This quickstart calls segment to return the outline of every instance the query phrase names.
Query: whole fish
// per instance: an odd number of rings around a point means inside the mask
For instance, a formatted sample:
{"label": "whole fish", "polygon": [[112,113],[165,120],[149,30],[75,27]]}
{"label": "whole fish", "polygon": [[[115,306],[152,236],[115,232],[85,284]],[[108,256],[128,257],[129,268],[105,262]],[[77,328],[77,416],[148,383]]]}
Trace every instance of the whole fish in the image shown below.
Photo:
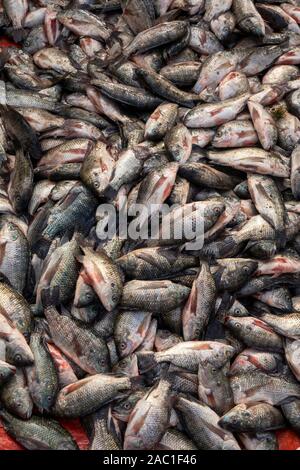
{"label": "whole fish", "polygon": [[58,394],[53,410],[55,415],[68,418],[85,416],[96,411],[104,405],[114,400],[119,393],[130,390],[131,386],[131,382],[129,378],[125,377],[115,377],[112,375],[96,374],[80,380],[63,388]]}
{"label": "whole fish", "polygon": [[25,421],[15,417],[6,411],[2,409],[0,411],[5,430],[19,443],[29,450],[77,450],[78,448],[70,433],[63,428],[58,422],[50,419],[34,416]]}
{"label": "whole fish", "polygon": [[55,364],[49,351],[48,346],[42,331],[40,331],[41,328],[38,324],[35,330],[31,335],[30,342],[30,347],[34,356],[34,365],[26,367],[26,373],[30,394],[35,405],[41,412],[50,410],[55,401],[56,395],[58,391],[58,377]]}
{"label": "whole fish", "polygon": [[[49,305],[45,309],[45,315],[48,322],[51,335],[56,346],[85,371],[91,374],[99,372],[107,372],[109,368],[108,350],[105,341],[92,330],[81,325],[73,319],[69,318],[65,315],[60,315],[54,306]],[[46,290],[43,296],[52,296]],[[47,303],[53,300],[48,298]]]}
{"label": "whole fish", "polygon": [[274,180],[271,178],[266,176],[253,174],[248,174],[248,187],[253,201],[258,211],[274,228],[276,233],[277,243],[279,249],[284,248],[286,241],[286,234],[285,223],[287,216],[281,195]]}
{"label": "whole fish", "polygon": [[200,450],[241,450],[233,435],[228,431],[222,430],[222,428],[218,425],[219,417],[214,411],[207,406],[203,405],[195,400],[191,401],[181,396],[177,401],[175,408],[179,414],[183,424],[184,428]]}
{"label": "whole fish", "polygon": [[202,263],[198,277],[194,282],[188,299],[183,309],[182,315],[183,331],[183,336],[185,341],[190,341],[200,339],[203,335],[213,311],[216,298],[216,285],[208,265],[207,263]]}
{"label": "whole fish", "polygon": [[219,422],[220,426],[233,432],[263,432],[271,430],[279,429],[285,426],[284,418],[278,409],[266,403],[262,403],[258,404],[254,404],[253,406],[245,404],[238,405],[222,417]]}
{"label": "whole fish", "polygon": [[167,377],[161,379],[156,387],[148,392],[137,402],[130,415],[124,439],[124,450],[150,449],[158,444],[165,432],[169,424],[171,409],[171,402],[170,397],[171,385],[170,381]]}

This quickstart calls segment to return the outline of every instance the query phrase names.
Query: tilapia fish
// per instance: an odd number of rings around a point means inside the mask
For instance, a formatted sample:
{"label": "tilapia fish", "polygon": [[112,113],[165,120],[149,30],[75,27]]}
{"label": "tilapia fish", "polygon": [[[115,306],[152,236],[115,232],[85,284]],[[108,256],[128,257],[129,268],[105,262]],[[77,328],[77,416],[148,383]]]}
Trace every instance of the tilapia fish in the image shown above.
{"label": "tilapia fish", "polygon": [[76,419],[86,430],[89,449],[115,451],[278,450],[278,429],[300,429],[300,1],[294,0],[5,0],[0,2],[1,47],[0,62],[0,427],[27,450],[75,450],[79,447],[65,428],[65,420]]}

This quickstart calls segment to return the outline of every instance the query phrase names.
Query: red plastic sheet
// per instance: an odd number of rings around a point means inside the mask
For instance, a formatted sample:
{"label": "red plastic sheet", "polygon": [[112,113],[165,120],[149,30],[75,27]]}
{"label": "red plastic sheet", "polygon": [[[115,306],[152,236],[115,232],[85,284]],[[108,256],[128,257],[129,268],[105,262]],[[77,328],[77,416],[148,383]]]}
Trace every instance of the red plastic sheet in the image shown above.
{"label": "red plastic sheet", "polygon": [[19,45],[15,43],[10,39],[6,37],[0,37],[0,49],[1,47],[3,48],[12,47],[10,46],[20,47]]}
{"label": "red plastic sheet", "polygon": [[300,435],[291,430],[287,429],[276,432],[279,445],[279,450],[295,450],[299,448],[300,448]]}

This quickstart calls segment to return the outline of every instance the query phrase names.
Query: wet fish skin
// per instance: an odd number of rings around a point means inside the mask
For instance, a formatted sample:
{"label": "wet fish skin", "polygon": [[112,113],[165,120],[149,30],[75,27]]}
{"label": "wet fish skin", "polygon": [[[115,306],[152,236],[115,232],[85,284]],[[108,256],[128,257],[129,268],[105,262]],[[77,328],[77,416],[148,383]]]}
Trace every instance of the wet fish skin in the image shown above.
{"label": "wet fish skin", "polygon": [[231,167],[242,171],[253,172],[264,175],[283,177],[288,177],[290,171],[287,162],[278,154],[274,152],[267,152],[262,149],[252,147],[250,148],[244,148],[217,152],[209,151],[208,156],[209,160],[217,164]]}
{"label": "wet fish skin", "polygon": [[292,154],[291,161],[291,184],[294,197],[298,200],[300,199],[300,188],[299,169],[300,169],[299,162],[299,155],[300,155],[299,151],[299,147],[297,146],[294,150]]}
{"label": "wet fish skin", "polygon": [[251,406],[252,405],[242,404],[238,405],[231,410],[221,418],[219,422],[220,426],[233,432],[263,432],[271,430],[279,429],[285,426],[285,422],[283,417],[279,410],[272,406],[266,403],[262,403]]}
{"label": "wet fish skin", "polygon": [[120,357],[121,358],[125,357],[134,352],[142,343],[146,337],[147,331],[150,325],[151,317],[151,312],[138,312],[123,311],[117,318],[115,325],[114,337],[116,342],[117,349]]}
{"label": "wet fish skin", "polygon": [[202,263],[199,274],[194,282],[188,299],[183,309],[182,315],[183,329],[183,336],[185,341],[190,341],[200,339],[203,335],[204,331],[207,326],[213,311],[216,298],[216,286],[209,267],[207,263]]}
{"label": "wet fish skin", "polygon": [[2,315],[4,315],[8,320],[14,324],[17,328],[26,338],[30,338],[32,316],[30,306],[24,297],[17,291],[5,282],[1,282],[0,285],[1,299],[0,304]]}
{"label": "wet fish skin", "polygon": [[127,58],[131,56],[132,54],[146,52],[152,49],[160,46],[165,45],[181,38],[187,34],[188,24],[184,21],[172,21],[168,23],[162,23],[139,33],[122,52],[123,56]]}
{"label": "wet fish skin", "polygon": [[17,214],[21,214],[25,212],[29,203],[31,196],[32,192],[33,178],[33,172],[32,165],[27,155],[23,152],[22,148],[17,151],[15,166],[10,179],[8,190],[8,194],[11,202],[14,209]]}
{"label": "wet fish skin", "polygon": [[53,411],[56,416],[68,418],[85,416],[94,412],[111,401],[121,393],[131,389],[131,382],[129,378],[125,377],[115,377],[112,375],[96,374],[83,379],[82,379],[75,383],[67,386],[59,392]]}
{"label": "wet fish skin", "polygon": [[233,397],[228,377],[227,378],[228,365],[218,368],[205,361],[201,361],[199,365],[198,378],[199,383],[198,390],[199,399],[212,408],[217,414],[222,415],[232,409],[233,405]]}
{"label": "wet fish skin", "polygon": [[197,448],[195,444],[184,434],[176,429],[170,429],[166,431],[166,432],[158,445],[159,450],[196,450]]}
{"label": "wet fish skin", "polygon": [[252,118],[253,124],[257,132],[258,136],[263,148],[266,150],[273,148],[277,141],[278,135],[276,126],[274,120],[270,114],[262,105],[258,103],[254,103],[249,99],[248,106],[249,110]]}
{"label": "wet fish skin", "polygon": [[160,99],[143,89],[117,83],[112,83],[106,80],[94,79],[90,83],[100,89],[108,98],[116,100],[128,105],[146,109],[153,109],[161,103]]}
{"label": "wet fish skin", "polygon": [[0,380],[1,386],[11,379],[12,377],[16,372],[16,368],[13,366],[1,360],[0,363],[0,369],[1,371],[0,376]]}
{"label": "wet fish skin", "polygon": [[125,273],[127,278],[145,280],[157,279],[159,277],[163,278],[164,277],[182,270],[196,265],[197,261],[195,257],[176,253],[173,249],[161,247],[155,248],[144,248],[133,251],[123,256],[117,260],[117,263]]}
{"label": "wet fish skin", "polygon": [[169,424],[171,409],[170,394],[171,388],[171,384],[168,378],[161,379],[157,386],[148,393],[137,402],[130,415],[124,438],[124,450],[150,449],[157,445],[164,434]]}
{"label": "wet fish skin", "polygon": [[233,120],[245,107],[250,95],[247,93],[235,98],[226,100],[221,103],[207,104],[200,104],[190,111],[189,111],[184,120],[185,125],[189,128],[195,128],[199,127],[208,128],[217,126]]}
{"label": "wet fish skin", "polygon": [[294,398],[298,398],[300,394],[299,385],[286,379],[282,374],[272,375],[266,374],[260,371],[254,371],[244,374],[240,374],[231,378],[231,385],[233,392],[235,404],[251,403],[256,402],[264,402],[273,405],[283,404],[290,401]]}
{"label": "wet fish skin", "polygon": [[226,317],[225,322],[225,326],[229,328],[233,333],[250,347],[254,347],[258,349],[263,349],[275,352],[281,352],[283,347],[281,337],[270,327],[264,322],[260,320],[254,319],[251,317],[244,317],[240,318]]}
{"label": "wet fish skin", "polygon": [[5,0],[3,4],[5,11],[9,18],[12,22],[13,26],[17,30],[22,28],[28,8],[28,4],[27,0],[18,0],[17,3],[11,0]]}
{"label": "wet fish skin", "polygon": [[2,273],[7,279],[11,285],[17,292],[22,293],[25,287],[30,260],[29,245],[27,239],[23,232],[19,228],[18,226],[4,219],[3,221],[0,221],[0,244],[2,252],[0,259],[0,268]]}
{"label": "wet fish skin", "polygon": [[287,216],[281,195],[275,182],[272,178],[261,175],[248,174],[248,186],[253,201],[259,213],[274,227],[278,240],[277,245],[279,249],[284,248],[286,241],[286,234],[285,223]]}
{"label": "wet fish skin", "polygon": [[179,163],[185,163],[189,158],[191,154],[192,150],[192,136],[189,130],[182,124],[176,124],[167,134],[165,138],[165,144],[166,148],[173,160]]}
{"label": "wet fish skin", "polygon": [[157,353],[137,353],[139,364],[141,370],[149,370],[155,365],[166,362],[168,362],[178,367],[183,368],[191,372],[196,373],[198,372],[199,364],[200,360],[206,360],[217,367],[223,367],[233,355],[234,351],[232,347],[224,343],[220,343],[215,341],[193,341],[191,342],[182,342],[165,351]]}
{"label": "wet fish skin", "polygon": [[298,399],[297,399],[288,403],[281,405],[282,412],[289,423],[295,431],[299,432],[299,408],[300,404]]}
{"label": "wet fish skin", "polygon": [[137,72],[139,78],[144,81],[149,88],[163,98],[183,106],[189,107],[193,107],[195,100],[199,100],[198,96],[192,93],[185,92],[181,90],[174,85],[168,80],[162,76],[153,71],[143,68],[139,68]]}
{"label": "wet fish skin", "polygon": [[48,321],[50,332],[55,345],[78,365],[88,373],[93,374],[100,372],[107,372],[109,369],[108,351],[107,346],[103,339],[95,334],[91,329],[83,327],[74,320],[64,315],[60,315],[54,307],[47,307],[45,310],[45,315]]}
{"label": "wet fish skin", "polygon": [[239,434],[239,437],[244,446],[246,450],[265,450],[267,451],[278,450],[278,444],[275,432],[263,432],[261,433],[257,433],[253,434],[243,433]]}
{"label": "wet fish skin", "polygon": [[191,62],[181,62],[165,66],[160,70],[160,74],[173,83],[178,86],[193,86],[197,80],[202,65],[198,62],[189,61]]}
{"label": "wet fish skin", "polygon": [[110,416],[110,408],[106,406],[102,408],[96,412],[88,416],[83,419],[83,423],[88,432],[88,436],[90,440],[89,450],[121,450],[120,431],[116,420]]}
{"label": "wet fish skin", "polygon": [[233,11],[235,15],[237,20],[237,24],[244,32],[252,34],[259,36],[264,36],[265,32],[265,25],[263,20],[256,8],[254,4],[251,0],[247,0],[244,2],[240,0],[233,0]]}
{"label": "wet fish skin", "polygon": [[29,450],[77,450],[78,448],[76,443],[68,432],[56,421],[46,418],[34,416],[25,421],[15,417],[1,408],[1,416],[5,430],[19,443]]}
{"label": "wet fish skin", "polygon": [[91,13],[85,10],[74,8],[73,10],[72,8],[59,12],[56,19],[75,34],[80,36],[88,34],[91,38],[107,40],[109,36],[110,32],[106,25],[98,16]]}
{"label": "wet fish skin", "polygon": [[25,420],[30,418],[32,414],[33,407],[33,403],[31,398],[27,384],[25,374],[23,369],[18,368],[15,374],[5,385],[1,387],[1,393],[0,391],[1,401],[7,410],[14,415],[19,417]]}
{"label": "wet fish skin", "polygon": [[219,418],[217,414],[207,406],[201,404],[195,400],[190,401],[183,397],[179,397],[175,406],[176,411],[178,412],[183,423],[184,428],[195,443],[198,449],[207,450],[240,450],[238,443],[230,432],[222,430],[218,424]]}
{"label": "wet fish skin", "polygon": [[40,412],[48,411],[49,412],[55,401],[56,395],[58,391],[58,377],[55,365],[50,354],[47,343],[42,331],[39,331],[40,326],[38,324],[35,330],[31,335],[30,342],[30,347],[34,356],[34,365],[26,368],[26,375],[30,394],[34,403]]}
{"label": "wet fish skin", "polygon": [[190,162],[185,163],[183,162],[179,168],[179,175],[185,178],[192,183],[196,184],[196,185],[208,187],[208,188],[213,187],[220,190],[228,190],[232,189],[237,181],[234,176],[230,176],[225,173],[218,170],[204,163],[188,163]]}
{"label": "wet fish skin", "polygon": [[224,124],[219,127],[217,133],[216,133],[212,142],[213,147],[217,148],[240,147],[251,147],[258,143],[258,137],[253,125],[252,125],[251,121],[245,121],[232,121]]}
{"label": "wet fish skin", "polygon": [[127,282],[124,286],[121,304],[122,308],[135,308],[159,313],[163,304],[165,311],[172,310],[184,302],[190,291],[187,287],[174,284],[170,281],[139,281],[135,280]]}
{"label": "wet fish skin", "polygon": [[104,251],[100,252],[95,252],[87,247],[82,247],[83,255],[76,258],[81,262],[84,269],[84,276],[88,283],[92,286],[106,310],[111,311],[117,306],[121,298],[123,285],[120,273],[117,267],[107,255]]}

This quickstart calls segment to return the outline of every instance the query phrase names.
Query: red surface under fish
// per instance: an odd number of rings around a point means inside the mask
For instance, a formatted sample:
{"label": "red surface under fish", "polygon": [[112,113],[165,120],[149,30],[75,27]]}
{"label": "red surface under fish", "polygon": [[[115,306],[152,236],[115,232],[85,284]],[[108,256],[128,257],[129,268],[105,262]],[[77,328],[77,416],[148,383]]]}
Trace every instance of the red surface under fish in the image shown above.
{"label": "red surface under fish", "polygon": [[[80,450],[85,450],[88,448],[89,442],[86,434],[81,425],[79,420],[65,421],[67,420],[60,420],[61,425],[68,430],[76,441],[78,445]],[[13,440],[5,431],[2,426],[1,421],[0,422],[0,451],[9,450],[24,450],[24,448]]]}
{"label": "red surface under fish", "polygon": [[[60,422],[72,435],[81,450],[87,450],[89,442],[87,437],[81,425],[79,420],[65,421],[67,420],[61,420]],[[276,431],[279,446],[279,450],[295,450],[300,448],[300,436],[293,431],[288,429]],[[11,438],[7,434],[4,430],[0,421],[0,451],[5,450],[24,450],[23,447],[18,444]]]}

